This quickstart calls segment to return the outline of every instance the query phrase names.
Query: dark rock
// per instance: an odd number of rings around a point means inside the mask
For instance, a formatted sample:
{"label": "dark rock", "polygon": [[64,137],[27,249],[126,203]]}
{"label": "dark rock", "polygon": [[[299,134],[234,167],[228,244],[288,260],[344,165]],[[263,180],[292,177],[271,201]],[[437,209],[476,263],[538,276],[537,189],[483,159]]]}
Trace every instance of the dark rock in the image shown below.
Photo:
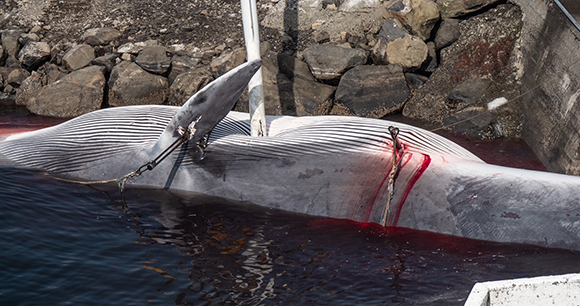
{"label": "dark rock", "polygon": [[4,57],[5,53],[4,48],[0,43],[0,66],[3,66],[4,64]]}
{"label": "dark rock", "polygon": [[460,35],[459,28],[460,19],[453,19],[449,18],[442,21],[440,26],[437,32],[434,40],[435,46],[437,50],[444,48],[450,45],[458,39]]}
{"label": "dark rock", "polygon": [[89,45],[85,44],[81,44],[75,46],[65,53],[62,60],[65,67],[70,71],[74,71],[85,67],[90,64],[93,59],[95,59],[94,49]]}
{"label": "dark rock", "polygon": [[170,87],[170,93],[168,99],[168,105],[174,105],[181,106],[195,93],[213,80],[211,72],[205,67],[180,74],[174,80]]}
{"label": "dark rock", "polygon": [[467,80],[459,84],[454,88],[451,91],[448,96],[446,103],[448,107],[453,109],[460,108],[467,106],[473,105],[479,102],[484,95],[485,91],[488,89],[492,82],[491,80],[484,78],[476,78]]}
{"label": "dark rock", "polygon": [[162,104],[167,98],[169,91],[169,86],[167,78],[147,72],[135,63],[123,61],[113,68],[109,81],[109,104],[112,106],[137,105],[154,104]]}
{"label": "dark rock", "polygon": [[387,48],[388,44],[396,39],[404,37],[407,33],[404,29],[402,24],[398,20],[391,18],[386,18],[384,23],[378,35],[374,46],[372,50],[372,57],[373,61],[377,64],[388,64],[387,53]]}
{"label": "dark rock", "polygon": [[42,73],[42,84],[45,85],[50,84],[57,81],[62,78],[68,74],[67,70],[54,64],[50,63],[46,63],[37,71],[41,73]]}
{"label": "dark rock", "polygon": [[441,18],[450,18],[457,17],[472,13],[483,9],[490,5],[501,0],[435,0],[435,1],[439,7],[441,14]]}
{"label": "dark rock", "polygon": [[346,72],[340,81],[335,97],[336,103],[345,106],[355,115],[360,116],[374,118],[380,118],[400,110],[410,93],[401,67],[397,65],[382,65],[380,66],[358,66]]}
{"label": "dark rock", "polygon": [[437,56],[435,45],[433,42],[429,42],[426,44],[428,49],[428,54],[426,60],[425,60],[420,68],[420,70],[430,73],[433,73],[437,68],[438,67]]}
{"label": "dark rock", "polygon": [[104,66],[106,69],[106,73],[110,73],[115,65],[118,58],[119,57],[115,54],[108,54],[101,56],[94,59],[91,62],[92,65]]}
{"label": "dark rock", "polygon": [[114,28],[108,27],[101,28],[94,28],[86,30],[84,34],[82,35],[81,40],[88,44],[92,46],[106,45],[115,40],[121,37],[122,33]]}
{"label": "dark rock", "polygon": [[429,78],[426,76],[418,74],[412,73],[405,73],[405,77],[407,82],[408,87],[412,90],[418,89],[420,87],[424,84],[426,83]]}
{"label": "dark rock", "polygon": [[58,81],[50,84],[41,89],[37,95],[29,99],[27,105],[29,111],[38,115],[65,118],[73,117],[81,115],[101,108],[105,83],[106,81],[103,72],[105,67],[97,66],[91,66],[75,71],[67,75]]}
{"label": "dark rock", "polygon": [[[280,72],[286,75],[286,77],[292,80],[296,78],[301,78],[305,80],[311,81],[315,81],[315,79],[306,63],[300,60],[294,56],[290,54],[284,53],[277,53],[274,59],[278,66],[279,72]],[[266,56],[270,56],[275,53],[270,53]]]}
{"label": "dark rock", "polygon": [[[271,115],[295,115],[300,116],[328,114],[327,105],[331,100],[335,87],[323,84],[300,77],[296,76],[291,80],[285,74],[280,72],[278,68],[278,58],[286,58],[270,51],[263,59],[262,71],[264,90],[264,99],[266,114]],[[248,99],[246,93],[236,106],[236,110],[248,112]]]}
{"label": "dark rock", "polygon": [[18,68],[13,70],[9,73],[9,74],[6,79],[6,84],[8,84],[15,88],[19,88],[22,83],[26,78],[30,76],[30,74],[26,69]]}
{"label": "dark rock", "polygon": [[30,70],[38,68],[42,64],[50,59],[51,51],[50,46],[45,42],[29,42],[20,50],[19,55],[19,60],[22,66]]}
{"label": "dark rock", "polygon": [[172,84],[178,75],[189,71],[195,68],[197,68],[201,61],[200,59],[187,56],[176,55],[172,57],[171,62],[171,70],[168,77],[170,85]]}
{"label": "dark rock", "polygon": [[[441,50],[441,61],[438,68],[424,85],[415,91],[404,107],[403,114],[408,117],[441,123],[443,118],[449,117],[454,113],[461,110],[462,105],[450,103],[449,96],[454,90],[459,93],[458,85],[470,80],[485,79],[490,80],[492,85],[486,88],[480,95],[480,101],[490,101],[499,97],[504,97],[509,100],[515,100],[520,94],[521,74],[521,58],[515,49],[522,24],[522,13],[518,6],[508,4],[504,4],[478,15],[472,17],[460,23],[460,38],[453,44]],[[498,121],[501,126],[515,126],[519,123]],[[503,106],[504,110],[518,106],[515,104]],[[456,93],[451,96],[456,98],[462,95]],[[509,137],[517,137],[518,135],[505,135]],[[518,116],[511,116],[512,120]]]}
{"label": "dark rock", "polygon": [[333,44],[326,44],[324,45],[315,45],[306,49],[303,53],[304,59],[310,68],[313,75],[320,80],[336,80],[346,71],[354,66],[366,63],[367,58],[366,51],[359,49],[346,48]]}
{"label": "dark rock", "polygon": [[211,61],[210,67],[212,73],[214,77],[217,77],[224,74],[228,71],[240,65],[245,62],[247,55],[245,48],[238,48],[231,51],[227,51],[223,53],[218,57]]}
{"label": "dark rock", "polygon": [[171,64],[171,59],[167,55],[167,50],[162,46],[148,46],[143,49],[136,58],[136,62],[140,67],[149,72],[161,75],[167,73],[169,69]]}
{"label": "dark rock", "polygon": [[503,135],[497,135],[493,125],[495,120],[493,115],[484,108],[471,107],[462,110],[449,117],[443,119],[444,126],[454,131],[467,135],[472,138],[477,139],[490,139],[499,137]]}

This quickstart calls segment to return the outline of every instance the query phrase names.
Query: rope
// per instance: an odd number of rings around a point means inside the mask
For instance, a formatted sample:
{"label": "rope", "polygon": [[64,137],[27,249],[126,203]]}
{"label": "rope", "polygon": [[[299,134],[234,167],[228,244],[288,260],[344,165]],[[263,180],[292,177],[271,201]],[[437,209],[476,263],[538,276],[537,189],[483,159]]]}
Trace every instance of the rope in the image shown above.
{"label": "rope", "polygon": [[394,195],[394,187],[396,176],[399,170],[400,166],[401,159],[404,153],[404,148],[401,143],[398,139],[399,129],[390,125],[388,129],[389,130],[391,137],[393,145],[392,156],[392,166],[391,170],[389,174],[388,185],[388,193],[387,200],[383,217],[381,223],[384,227],[386,225],[390,204]]}
{"label": "rope", "polygon": [[56,178],[59,180],[72,183],[76,183],[85,185],[102,184],[117,182],[120,192],[123,192],[127,181],[131,178],[140,176],[144,172],[152,170],[168,156],[173,153],[176,149],[191,137],[196,132],[195,125],[201,118],[201,116],[196,120],[186,129],[178,127],[178,132],[180,136],[156,157],[152,160],[142,165],[136,170],[129,173],[119,178],[99,181],[82,181],[70,180],[62,178]]}

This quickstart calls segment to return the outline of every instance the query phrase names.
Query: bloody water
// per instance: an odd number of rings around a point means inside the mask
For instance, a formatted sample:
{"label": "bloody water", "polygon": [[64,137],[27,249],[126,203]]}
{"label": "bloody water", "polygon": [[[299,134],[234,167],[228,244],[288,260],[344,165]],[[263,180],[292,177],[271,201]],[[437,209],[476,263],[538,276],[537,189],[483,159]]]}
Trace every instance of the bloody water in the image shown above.
{"label": "bloody water", "polygon": [[[463,305],[474,282],[514,278],[580,272],[580,253],[522,245],[491,243],[399,228],[384,228],[377,225],[303,215],[188,193],[132,188],[121,194],[115,185],[86,186],[56,181],[44,173],[4,167],[0,171],[0,280],[0,305]],[[0,123],[12,130],[51,124],[41,118],[11,116],[11,120],[0,116]]]}

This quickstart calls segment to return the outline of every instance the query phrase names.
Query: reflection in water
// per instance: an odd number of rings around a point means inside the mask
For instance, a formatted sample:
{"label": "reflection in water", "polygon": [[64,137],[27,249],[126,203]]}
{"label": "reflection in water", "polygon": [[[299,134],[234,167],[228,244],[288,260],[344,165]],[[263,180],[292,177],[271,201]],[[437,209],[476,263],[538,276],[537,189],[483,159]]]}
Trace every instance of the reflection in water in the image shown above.
{"label": "reflection in water", "polygon": [[0,218],[0,233],[3,237],[0,254],[0,300],[2,305],[89,305],[97,302],[101,305],[379,305],[462,305],[474,282],[499,279],[579,272],[580,253],[527,246],[489,243],[409,230],[302,215],[191,194],[132,188],[120,195],[116,186],[82,186],[56,181],[40,173],[0,167],[0,196],[2,207]]}

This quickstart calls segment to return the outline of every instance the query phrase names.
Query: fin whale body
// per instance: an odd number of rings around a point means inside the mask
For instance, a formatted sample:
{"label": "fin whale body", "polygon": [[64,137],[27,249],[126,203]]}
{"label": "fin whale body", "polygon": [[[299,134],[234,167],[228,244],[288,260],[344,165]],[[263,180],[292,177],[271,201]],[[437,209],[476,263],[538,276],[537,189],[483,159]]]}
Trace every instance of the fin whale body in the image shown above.
{"label": "fin whale body", "polygon": [[[217,78],[212,86],[195,96],[182,108],[170,106],[135,106],[101,110],[81,116],[56,126],[33,132],[15,135],[0,143],[0,157],[23,167],[45,170],[55,175],[90,181],[119,177],[134,170],[179,136],[175,133],[178,126],[185,128],[194,121],[200,137],[212,130],[204,160],[196,160],[186,153],[193,149],[192,142],[185,143],[154,169],[130,180],[128,184],[184,190],[308,214],[350,219],[361,222],[380,222],[385,209],[388,193],[388,178],[392,165],[392,140],[387,128],[392,125],[400,128],[399,139],[405,146],[386,225],[404,227],[491,241],[523,243],[580,250],[580,177],[488,165],[462,147],[438,135],[413,126],[376,119],[330,116],[294,117],[267,117],[268,137],[250,137],[249,114],[228,111],[243,88],[260,63],[248,63],[225,78]],[[217,110],[204,104],[203,99],[222,102],[225,108]],[[236,84],[224,98],[225,84]]]}

